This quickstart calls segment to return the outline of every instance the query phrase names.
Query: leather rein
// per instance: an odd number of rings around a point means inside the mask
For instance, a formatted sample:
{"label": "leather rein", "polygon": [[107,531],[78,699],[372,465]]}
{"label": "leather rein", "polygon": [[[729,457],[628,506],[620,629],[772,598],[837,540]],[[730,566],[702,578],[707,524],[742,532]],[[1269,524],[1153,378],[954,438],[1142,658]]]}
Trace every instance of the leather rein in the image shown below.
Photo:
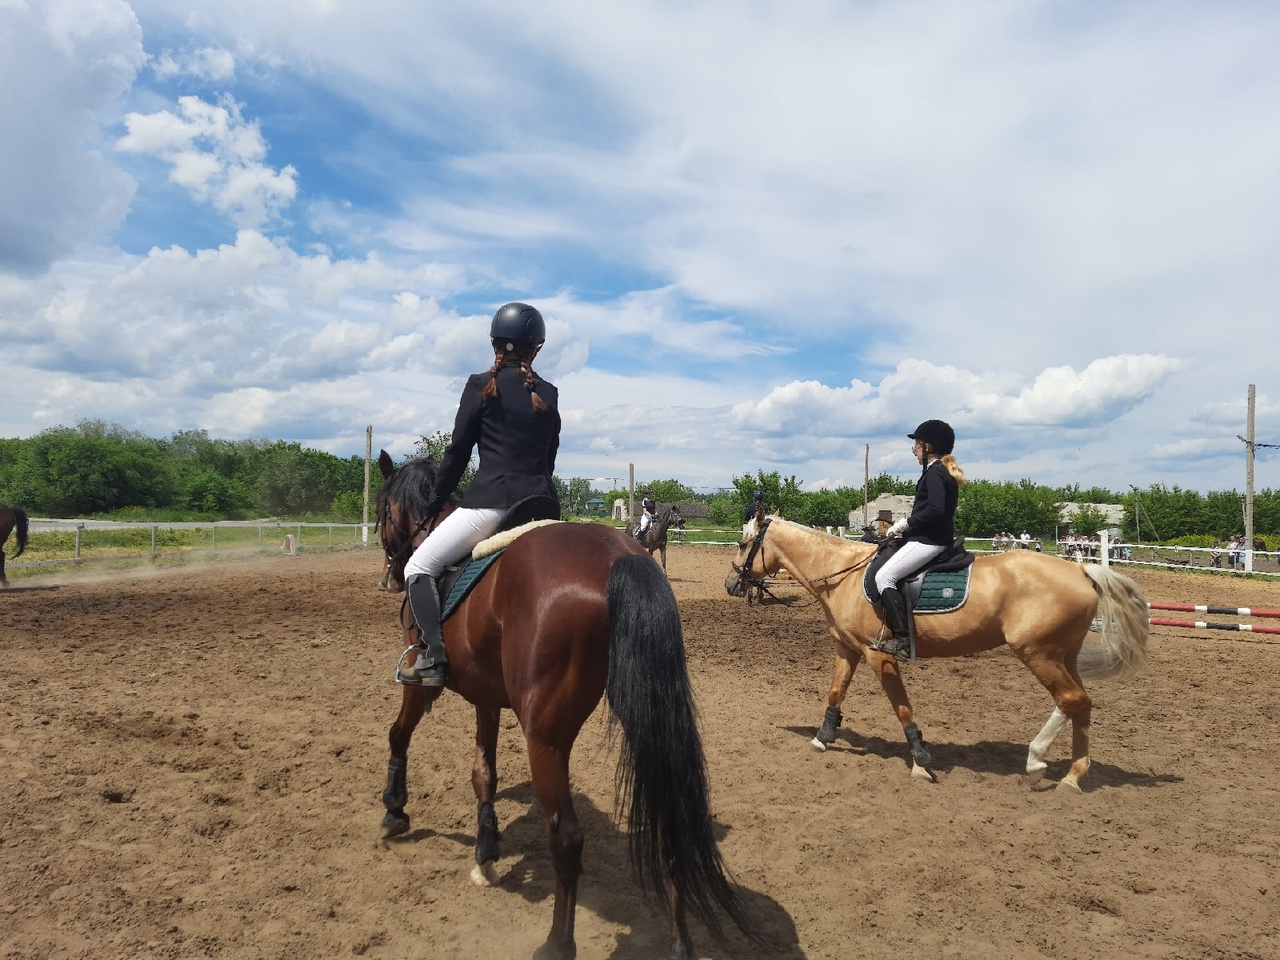
{"label": "leather rein", "polygon": [[[766,517],[759,524],[753,541],[742,566],[731,561],[731,567],[738,576],[738,584],[749,599],[749,589],[755,588],[763,595],[767,595],[777,602],[786,604],[790,601],[784,601],[770,591],[767,582],[767,577],[755,577],[751,572],[752,565],[762,546],[771,518]],[[874,553],[845,568],[814,578],[807,579],[806,584],[817,584],[832,580],[867,566],[876,554]]]}

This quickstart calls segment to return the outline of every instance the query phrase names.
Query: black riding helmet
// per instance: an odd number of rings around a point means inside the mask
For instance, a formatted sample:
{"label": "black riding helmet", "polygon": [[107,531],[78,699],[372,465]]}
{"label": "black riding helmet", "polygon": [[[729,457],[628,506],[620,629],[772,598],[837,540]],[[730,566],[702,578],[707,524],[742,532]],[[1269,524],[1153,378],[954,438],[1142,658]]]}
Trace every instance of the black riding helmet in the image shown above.
{"label": "black riding helmet", "polygon": [[496,312],[491,323],[490,338],[496,341],[505,341],[506,349],[511,350],[518,346],[530,346],[541,345],[545,340],[545,324],[542,316],[536,308],[524,303],[514,302],[503,305]]}
{"label": "black riding helmet", "polygon": [[931,452],[939,456],[944,456],[953,452],[955,441],[955,434],[953,428],[943,420],[931,419],[921,423],[913,433],[909,434],[908,438],[920,441],[928,445]]}

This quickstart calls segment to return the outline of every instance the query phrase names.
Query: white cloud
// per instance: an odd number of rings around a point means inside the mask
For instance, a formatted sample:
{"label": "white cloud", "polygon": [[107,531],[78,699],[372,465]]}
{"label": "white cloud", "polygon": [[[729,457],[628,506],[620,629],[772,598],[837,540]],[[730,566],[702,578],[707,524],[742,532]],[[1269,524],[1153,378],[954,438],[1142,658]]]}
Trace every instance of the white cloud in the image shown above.
{"label": "white cloud", "polygon": [[256,228],[277,217],[293,202],[297,191],[297,170],[290,164],[278,170],[263,162],[267,154],[267,145],[256,123],[244,121],[240,105],[225,95],[216,105],[192,96],[180,97],[177,115],[167,110],[152,114],[129,113],[123,120],[129,132],[115,143],[120,151],[158,157],[170,165],[170,179],[199,201],[208,202],[242,228]]}
{"label": "white cloud", "polygon": [[103,157],[103,130],[144,60],[141,30],[127,2],[111,0],[12,0],[0,5],[0,119],[5,144],[0,153],[0,269],[34,275],[73,250],[76,244],[103,236],[123,219],[134,192],[134,182]]}

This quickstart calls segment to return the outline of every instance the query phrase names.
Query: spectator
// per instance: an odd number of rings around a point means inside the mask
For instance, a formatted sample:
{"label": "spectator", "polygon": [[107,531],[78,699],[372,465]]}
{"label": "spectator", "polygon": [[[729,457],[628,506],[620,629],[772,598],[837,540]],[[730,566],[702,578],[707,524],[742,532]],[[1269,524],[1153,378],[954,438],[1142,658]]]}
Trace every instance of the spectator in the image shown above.
{"label": "spectator", "polygon": [[1212,546],[1209,552],[1209,564],[1211,568],[1221,568],[1222,556],[1222,548],[1220,538],[1215,538]]}

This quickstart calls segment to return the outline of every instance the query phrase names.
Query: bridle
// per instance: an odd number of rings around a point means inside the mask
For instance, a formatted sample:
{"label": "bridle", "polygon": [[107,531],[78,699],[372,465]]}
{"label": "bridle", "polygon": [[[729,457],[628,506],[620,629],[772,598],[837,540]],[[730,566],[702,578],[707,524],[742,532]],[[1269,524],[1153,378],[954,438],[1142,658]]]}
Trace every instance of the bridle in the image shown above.
{"label": "bridle", "polygon": [[386,537],[383,538],[384,548],[390,567],[402,571],[416,545],[415,540],[425,530],[428,537],[439,519],[439,515],[425,515],[412,529],[408,524],[390,523],[392,515],[389,499],[386,506],[386,521],[382,525],[384,532],[389,526],[398,534],[405,534],[405,539],[394,553],[386,549]]}
{"label": "bridle", "polygon": [[[765,534],[772,518],[766,517],[759,521],[755,536],[742,566],[731,561],[731,567],[738,576],[738,585],[750,601],[750,589],[755,588],[762,596],[767,595],[777,602],[786,603],[770,591],[765,577],[756,578],[751,572],[752,565],[763,544]],[[811,585],[825,582],[862,568],[869,564],[877,553],[873,553],[849,566],[822,576],[808,579],[807,583]]]}

